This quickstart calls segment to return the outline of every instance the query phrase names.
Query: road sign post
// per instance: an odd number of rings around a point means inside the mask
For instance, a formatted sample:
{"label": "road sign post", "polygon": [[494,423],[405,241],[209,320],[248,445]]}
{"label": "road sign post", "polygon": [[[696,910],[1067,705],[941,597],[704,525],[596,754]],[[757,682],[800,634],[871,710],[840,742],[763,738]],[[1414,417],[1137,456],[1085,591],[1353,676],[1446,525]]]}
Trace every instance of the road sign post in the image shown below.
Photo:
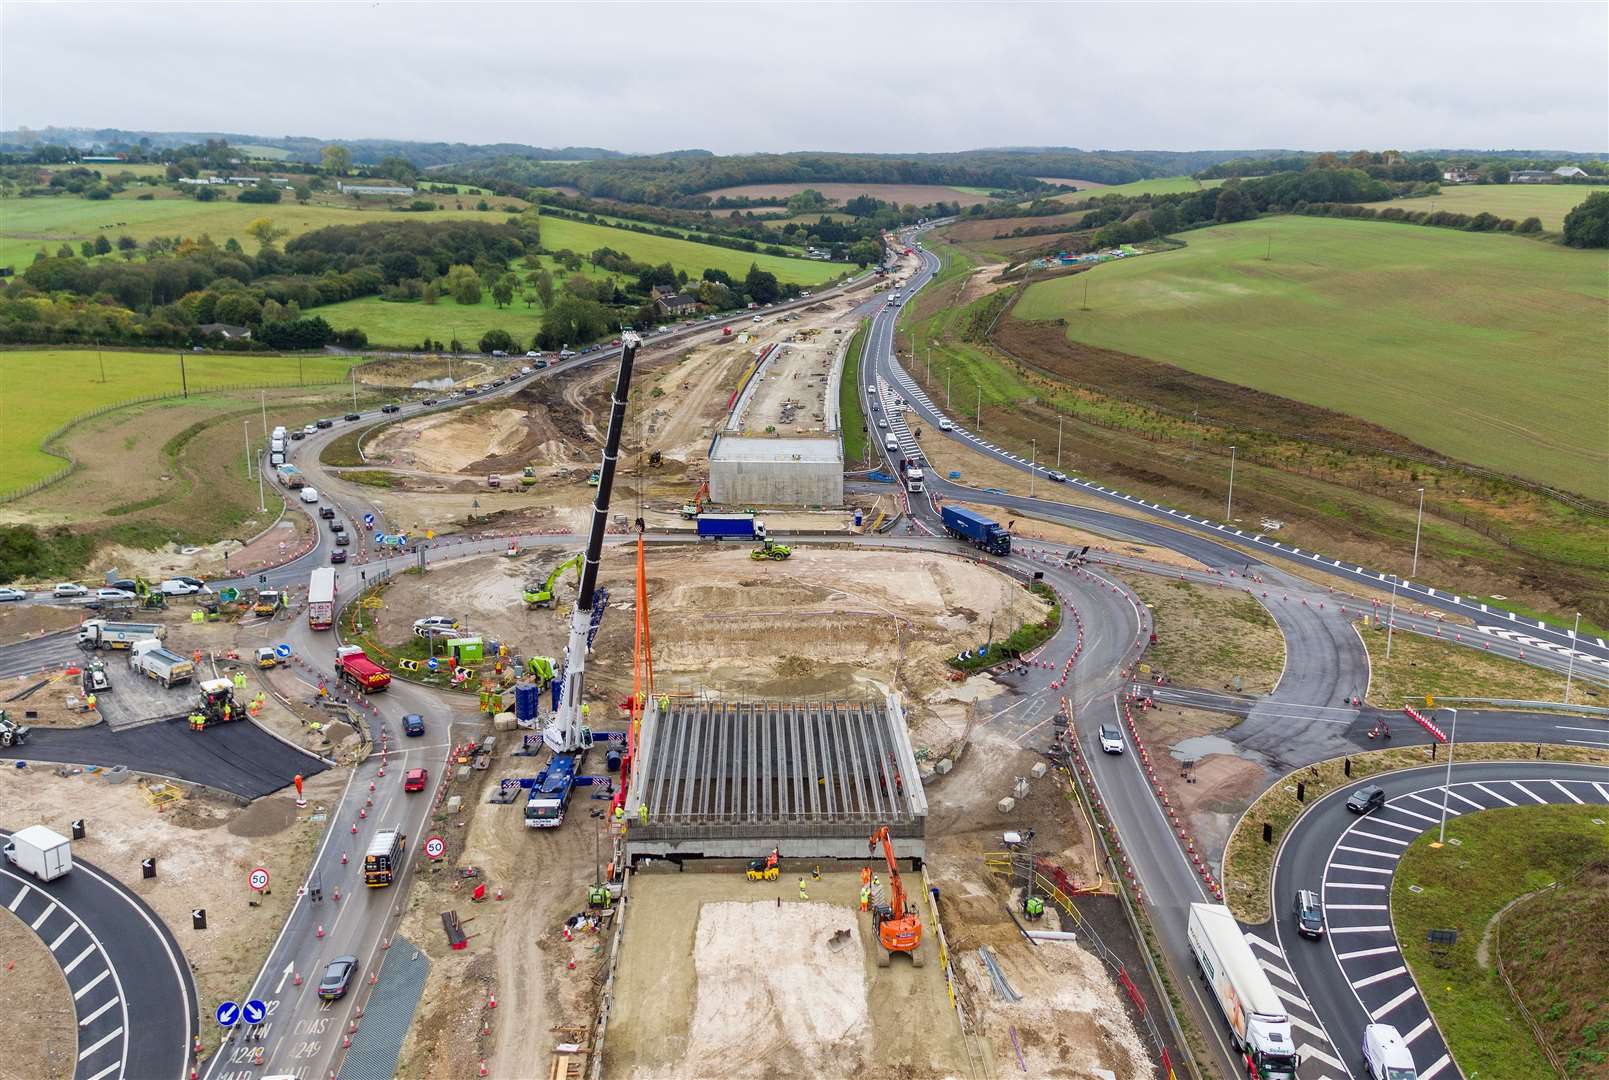
{"label": "road sign post", "polygon": [[445,841],[440,835],[432,835],[425,842],[424,849],[426,856],[432,860],[439,860],[445,853]]}
{"label": "road sign post", "polygon": [[266,893],[270,878],[267,868],[257,867],[250,871],[248,878],[248,885],[254,891],[260,893]]}

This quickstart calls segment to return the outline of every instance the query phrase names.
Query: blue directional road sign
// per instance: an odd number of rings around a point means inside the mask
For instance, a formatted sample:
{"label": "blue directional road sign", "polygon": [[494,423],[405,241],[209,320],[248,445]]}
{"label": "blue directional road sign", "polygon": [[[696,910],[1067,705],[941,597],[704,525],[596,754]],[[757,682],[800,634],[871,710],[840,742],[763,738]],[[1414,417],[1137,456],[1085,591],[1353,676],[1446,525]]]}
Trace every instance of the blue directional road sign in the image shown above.
{"label": "blue directional road sign", "polygon": [[230,1028],[236,1025],[240,1018],[241,1009],[238,1003],[231,1001],[223,1001],[217,1006],[215,1014],[216,1020],[221,1027]]}
{"label": "blue directional road sign", "polygon": [[365,513],[363,516],[363,522],[366,527],[372,528],[375,523],[375,517],[373,513]]}
{"label": "blue directional road sign", "polygon": [[387,534],[376,533],[374,536],[374,542],[378,544],[385,544],[389,542],[389,538]]}
{"label": "blue directional road sign", "polygon": [[292,654],[292,647],[287,643],[281,643],[276,645],[274,651],[277,658],[284,659],[289,658]]}
{"label": "blue directional road sign", "polygon": [[436,658],[432,657],[427,660],[427,667],[429,671],[434,672],[438,670],[439,662]]}
{"label": "blue directional road sign", "polygon": [[266,1019],[267,1011],[266,1004],[258,999],[251,999],[244,1003],[242,1010],[242,1017],[247,1025],[255,1025],[260,1024]]}

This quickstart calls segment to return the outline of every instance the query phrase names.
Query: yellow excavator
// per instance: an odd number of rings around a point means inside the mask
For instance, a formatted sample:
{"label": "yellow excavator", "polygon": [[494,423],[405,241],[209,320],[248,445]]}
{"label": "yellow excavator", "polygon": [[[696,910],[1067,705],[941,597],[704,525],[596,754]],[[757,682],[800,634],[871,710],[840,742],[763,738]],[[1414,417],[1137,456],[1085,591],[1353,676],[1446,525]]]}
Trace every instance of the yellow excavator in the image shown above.
{"label": "yellow excavator", "polygon": [[566,570],[573,569],[580,575],[583,559],[580,552],[556,566],[543,582],[529,582],[525,585],[522,596],[527,608],[532,609],[553,607],[555,603],[555,587]]}

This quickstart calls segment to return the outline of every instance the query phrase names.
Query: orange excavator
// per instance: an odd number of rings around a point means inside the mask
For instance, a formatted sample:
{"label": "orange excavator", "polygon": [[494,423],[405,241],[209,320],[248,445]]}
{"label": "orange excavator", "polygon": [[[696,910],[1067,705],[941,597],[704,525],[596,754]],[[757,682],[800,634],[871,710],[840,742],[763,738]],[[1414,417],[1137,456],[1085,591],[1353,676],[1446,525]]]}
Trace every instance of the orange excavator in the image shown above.
{"label": "orange excavator", "polygon": [[885,825],[872,835],[868,845],[874,848],[880,841],[884,851],[889,876],[890,902],[874,906],[871,911],[873,921],[879,940],[877,963],[878,967],[888,967],[893,953],[902,953],[910,956],[914,967],[922,967],[923,961],[918,949],[922,934],[922,927],[915,907],[909,903],[902,884],[888,829]]}

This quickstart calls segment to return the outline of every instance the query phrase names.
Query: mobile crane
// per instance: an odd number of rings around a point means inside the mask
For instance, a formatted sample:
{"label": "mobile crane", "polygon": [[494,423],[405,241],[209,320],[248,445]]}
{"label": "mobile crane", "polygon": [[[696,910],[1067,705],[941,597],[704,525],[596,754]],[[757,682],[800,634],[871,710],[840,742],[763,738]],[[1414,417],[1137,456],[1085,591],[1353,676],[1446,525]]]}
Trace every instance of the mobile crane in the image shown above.
{"label": "mobile crane", "polygon": [[871,912],[874,927],[879,937],[877,961],[878,967],[889,967],[892,953],[903,953],[910,956],[914,967],[923,967],[923,960],[918,950],[922,934],[922,926],[915,907],[910,904],[903,888],[888,828],[883,825],[872,836],[868,845],[874,848],[880,842],[884,851],[889,877],[890,903],[874,905]]}

